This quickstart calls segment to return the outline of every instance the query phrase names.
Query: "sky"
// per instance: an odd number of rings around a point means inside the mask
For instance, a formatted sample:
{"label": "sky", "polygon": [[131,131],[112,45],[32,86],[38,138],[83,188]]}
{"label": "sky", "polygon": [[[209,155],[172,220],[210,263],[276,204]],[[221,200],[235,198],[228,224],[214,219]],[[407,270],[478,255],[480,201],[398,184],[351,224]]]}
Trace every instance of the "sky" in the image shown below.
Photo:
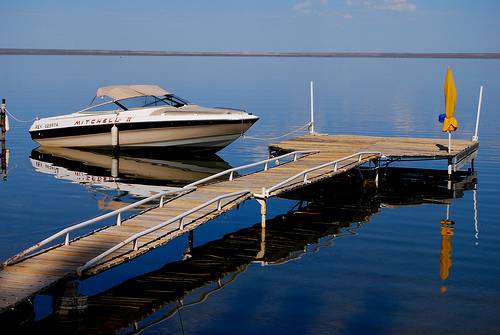
{"label": "sky", "polygon": [[496,0],[254,0],[248,1],[224,0],[163,0],[117,1],[93,0],[80,1],[32,0],[0,0],[1,25],[0,34],[0,48],[44,48],[203,51],[369,51],[392,52],[500,52],[500,1]]}

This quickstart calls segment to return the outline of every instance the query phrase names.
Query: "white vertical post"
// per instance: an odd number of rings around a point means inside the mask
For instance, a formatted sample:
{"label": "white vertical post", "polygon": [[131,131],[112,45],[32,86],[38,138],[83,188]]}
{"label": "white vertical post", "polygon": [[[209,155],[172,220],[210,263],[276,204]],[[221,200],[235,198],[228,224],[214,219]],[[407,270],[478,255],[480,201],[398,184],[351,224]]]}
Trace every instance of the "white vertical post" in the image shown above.
{"label": "white vertical post", "polygon": [[481,107],[482,101],[483,87],[481,84],[480,89],[479,98],[477,110],[476,120],[475,131],[471,141],[473,141],[477,142],[478,140],[478,131],[480,116]]}
{"label": "white vertical post", "polygon": [[315,133],[314,126],[314,92],[313,81],[310,81],[310,119],[309,132],[310,134],[314,134]]}

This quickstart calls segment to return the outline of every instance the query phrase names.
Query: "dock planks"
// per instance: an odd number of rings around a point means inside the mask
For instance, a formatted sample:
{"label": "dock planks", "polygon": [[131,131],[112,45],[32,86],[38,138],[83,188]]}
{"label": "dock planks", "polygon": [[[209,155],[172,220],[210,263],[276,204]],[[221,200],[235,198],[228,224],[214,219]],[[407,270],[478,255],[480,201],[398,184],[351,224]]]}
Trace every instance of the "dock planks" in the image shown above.
{"label": "dock planks", "polygon": [[[377,151],[390,158],[416,158],[457,160],[469,155],[479,147],[477,142],[461,140],[453,140],[451,154],[447,151],[448,139],[410,138],[396,138],[344,135],[307,135],[269,146],[271,151],[280,153],[298,150],[320,150],[320,152],[303,157],[294,162],[283,164],[267,170],[238,176],[232,181],[220,181],[199,187],[194,191],[166,203],[163,208],[153,208],[122,222],[121,226],[111,226],[75,239],[68,245],[62,245],[43,251],[12,265],[6,267],[0,271],[0,312],[12,307],[64,278],[76,275],[76,268],[134,234],[166,221],[219,195],[247,189],[251,189],[251,194],[224,201],[221,211],[217,211],[214,205],[192,214],[184,219],[185,230],[177,231],[178,223],[173,223],[151,234],[140,239],[138,250],[133,250],[132,243],[107,257],[104,261],[87,270],[83,275],[91,276],[135,258],[215,218],[238,205],[252,196],[261,193],[263,187],[268,188],[304,170],[345,157],[360,151]],[[329,167],[308,174],[308,183],[314,183],[349,170],[381,156],[373,154],[364,156],[360,162],[354,158],[339,164],[337,173]],[[305,186],[302,180],[298,179],[273,192],[272,196]]]}

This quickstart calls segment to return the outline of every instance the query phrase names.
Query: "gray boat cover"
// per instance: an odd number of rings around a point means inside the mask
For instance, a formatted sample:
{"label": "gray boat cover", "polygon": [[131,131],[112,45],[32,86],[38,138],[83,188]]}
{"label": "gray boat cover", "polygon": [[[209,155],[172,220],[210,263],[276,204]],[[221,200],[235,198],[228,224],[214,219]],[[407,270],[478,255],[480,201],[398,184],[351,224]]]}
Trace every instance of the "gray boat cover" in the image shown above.
{"label": "gray boat cover", "polygon": [[106,96],[111,98],[114,100],[122,100],[124,99],[151,95],[154,96],[161,96],[170,95],[171,93],[156,85],[115,85],[111,86],[101,87],[97,89],[96,96],[101,97]]}

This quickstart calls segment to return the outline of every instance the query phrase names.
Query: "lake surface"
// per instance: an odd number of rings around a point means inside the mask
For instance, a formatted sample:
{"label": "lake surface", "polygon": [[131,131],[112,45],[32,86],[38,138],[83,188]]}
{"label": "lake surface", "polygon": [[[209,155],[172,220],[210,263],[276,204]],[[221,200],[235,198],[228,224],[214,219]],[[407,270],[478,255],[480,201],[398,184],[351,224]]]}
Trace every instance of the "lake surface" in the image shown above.
{"label": "lake surface", "polygon": [[[460,127],[453,137],[467,139],[472,136],[480,84],[485,86],[479,138],[481,147],[475,164],[476,176],[456,184],[457,196],[448,193],[442,178],[389,177],[378,193],[351,181],[335,182],[297,197],[308,201],[299,209],[297,199],[271,199],[268,217],[272,220],[262,240],[258,205],[253,200],[195,231],[189,259],[184,260],[189,237],[184,236],[138,259],[80,283],[79,292],[89,297],[89,308],[82,316],[61,319],[52,314],[52,297],[43,294],[34,298],[34,315],[26,315],[26,326],[45,333],[60,331],[79,333],[176,333],[203,334],[209,333],[414,334],[490,334],[498,332],[500,312],[500,230],[498,223],[500,145],[498,139],[500,120],[500,61],[493,60],[379,59],[331,59],[158,57],[1,56],[0,61],[0,97],[6,97],[9,111],[22,120],[71,112],[88,105],[100,85],[153,83],[201,105],[242,108],[262,117],[247,134],[263,140],[239,139],[216,156],[180,158],[164,154],[142,157],[120,157],[127,169],[117,181],[110,176],[110,156],[37,150],[27,131],[30,124],[12,121],[6,145],[9,150],[8,174],[0,184],[0,259],[4,259],[68,225],[113,209],[169,186],[179,186],[224,169],[267,157],[267,145],[279,140],[274,138],[306,124],[309,116],[309,80],[315,81],[316,129],[321,133],[435,137],[444,138],[436,116],[443,111],[443,81],[447,66],[453,67],[458,94],[456,111]],[[145,301],[153,297],[157,300],[144,308],[111,303],[128,294]],[[448,212],[455,225],[443,232],[440,222]],[[446,169],[445,162],[422,164],[423,168]],[[168,278],[159,283],[151,278]],[[264,258],[258,256],[265,246]]]}

